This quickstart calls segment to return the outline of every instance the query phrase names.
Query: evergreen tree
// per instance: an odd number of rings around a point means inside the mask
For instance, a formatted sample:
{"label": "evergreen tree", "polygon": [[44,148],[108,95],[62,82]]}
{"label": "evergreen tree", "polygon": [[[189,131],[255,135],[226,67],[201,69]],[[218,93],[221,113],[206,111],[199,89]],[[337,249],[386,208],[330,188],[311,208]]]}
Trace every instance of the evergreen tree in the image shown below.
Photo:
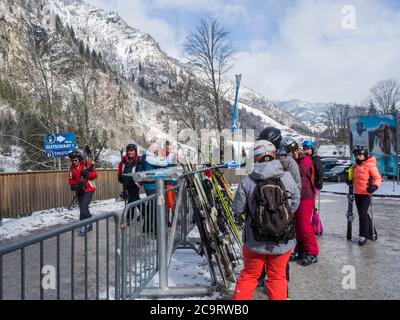
{"label": "evergreen tree", "polygon": [[395,102],[393,102],[389,111],[389,113],[391,113],[396,114],[397,112],[397,110]]}
{"label": "evergreen tree", "polygon": [[80,39],[79,46],[79,51],[80,55],[84,56],[85,52],[85,46],[83,41],[81,40]]}

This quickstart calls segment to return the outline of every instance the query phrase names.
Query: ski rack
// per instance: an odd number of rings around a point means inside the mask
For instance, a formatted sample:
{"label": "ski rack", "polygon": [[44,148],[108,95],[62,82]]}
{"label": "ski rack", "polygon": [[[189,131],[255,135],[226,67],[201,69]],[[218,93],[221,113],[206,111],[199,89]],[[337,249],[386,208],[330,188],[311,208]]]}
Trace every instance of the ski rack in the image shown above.
{"label": "ski rack", "polygon": [[[124,176],[132,177],[135,182],[156,182],[157,231],[157,237],[159,273],[159,286],[144,289],[140,294],[141,297],[148,297],[153,298],[179,296],[205,296],[210,294],[215,290],[215,286],[206,287],[196,286],[191,286],[169,287],[168,282],[168,268],[173,249],[172,248],[173,244],[168,246],[167,237],[167,229],[164,193],[165,181],[177,181],[185,176],[184,170],[177,167],[148,171],[138,172],[131,174],[124,174]],[[199,253],[195,246],[190,244],[185,244],[178,248],[193,249],[197,254]],[[172,228],[174,231],[176,228],[177,220],[175,215]],[[183,192],[180,194],[177,204],[181,205]],[[181,185],[182,190],[185,182],[183,181]],[[172,234],[172,242],[174,236]]]}

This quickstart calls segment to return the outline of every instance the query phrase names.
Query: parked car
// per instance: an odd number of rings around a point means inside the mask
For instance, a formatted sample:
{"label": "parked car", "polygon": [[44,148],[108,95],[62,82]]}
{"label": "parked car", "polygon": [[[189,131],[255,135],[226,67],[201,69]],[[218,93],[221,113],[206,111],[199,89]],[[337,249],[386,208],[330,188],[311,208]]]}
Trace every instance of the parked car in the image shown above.
{"label": "parked car", "polygon": [[327,163],[323,164],[323,172],[324,174],[329,172],[332,169],[337,166],[338,166],[342,165],[338,162],[329,162],[331,163]]}
{"label": "parked car", "polygon": [[324,172],[324,180],[331,181],[335,181],[340,182],[345,181],[347,177],[347,173],[349,168],[349,166],[337,165],[339,166],[334,166],[332,169],[327,172]]}

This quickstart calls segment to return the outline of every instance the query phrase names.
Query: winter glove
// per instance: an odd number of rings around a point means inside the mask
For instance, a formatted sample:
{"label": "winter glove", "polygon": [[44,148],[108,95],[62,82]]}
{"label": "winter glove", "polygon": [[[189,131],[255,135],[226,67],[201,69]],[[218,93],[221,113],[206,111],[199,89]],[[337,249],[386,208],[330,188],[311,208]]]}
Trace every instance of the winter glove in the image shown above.
{"label": "winter glove", "polygon": [[371,194],[373,194],[378,188],[378,186],[374,185],[369,185],[367,188],[367,192]]}
{"label": "winter glove", "polygon": [[75,184],[71,185],[70,186],[70,190],[73,191],[74,191],[79,187]]}

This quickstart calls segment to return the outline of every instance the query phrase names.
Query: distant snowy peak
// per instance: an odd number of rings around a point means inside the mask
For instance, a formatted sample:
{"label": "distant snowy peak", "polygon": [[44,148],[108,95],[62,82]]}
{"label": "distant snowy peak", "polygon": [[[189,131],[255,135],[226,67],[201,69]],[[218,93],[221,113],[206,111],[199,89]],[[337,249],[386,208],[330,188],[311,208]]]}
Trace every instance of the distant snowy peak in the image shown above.
{"label": "distant snowy peak", "polygon": [[319,118],[323,115],[326,110],[328,105],[325,103],[313,103],[301,101],[301,100],[294,99],[287,101],[274,101],[275,104],[284,111],[288,112],[302,120],[310,120],[315,119],[315,115]]}
{"label": "distant snowy peak", "polygon": [[320,133],[327,129],[325,122],[325,114],[329,104],[323,103],[313,103],[302,101],[297,99],[293,99],[288,101],[274,101],[275,105],[276,105],[282,110],[289,113],[293,116],[297,118],[307,125],[311,131],[315,133]]}

